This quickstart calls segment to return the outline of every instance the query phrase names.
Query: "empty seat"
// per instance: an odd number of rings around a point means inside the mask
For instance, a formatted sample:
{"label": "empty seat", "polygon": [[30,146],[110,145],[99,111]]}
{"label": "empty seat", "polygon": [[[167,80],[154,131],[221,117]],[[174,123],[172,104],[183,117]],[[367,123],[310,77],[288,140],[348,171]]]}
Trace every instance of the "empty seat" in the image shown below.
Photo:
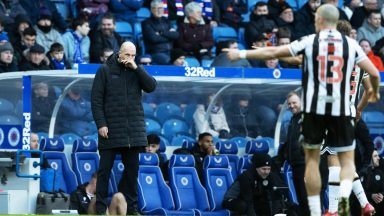
{"label": "empty seat", "polygon": [[122,21],[117,21],[115,27],[116,25],[116,32],[120,34],[120,36],[127,40],[132,40],[133,38],[133,34],[132,25],[131,27],[130,23]]}
{"label": "empty seat", "polygon": [[200,63],[195,57],[187,56],[186,55],[185,61],[187,64],[187,66],[192,67],[200,67]]}
{"label": "empty seat", "polygon": [[187,136],[176,136],[172,138],[172,140],[171,145],[174,146],[182,146],[184,142],[185,141],[194,143],[196,141],[192,138]]}
{"label": "empty seat", "polygon": [[151,12],[149,11],[150,10],[144,7],[141,7],[140,9],[136,11],[136,16],[135,18],[137,22],[141,22],[150,17],[151,16]]}
{"label": "empty seat", "polygon": [[[73,145],[71,159],[72,157],[72,164],[73,170],[76,175],[79,184],[83,184],[89,181],[94,173],[97,172],[99,165],[99,156],[97,153],[97,142],[91,139],[87,140],[83,139],[78,139],[74,141]],[[115,178],[112,170],[109,182],[108,194],[111,198],[113,194],[117,192],[117,187],[115,183]]]}
{"label": "empty seat", "polygon": [[262,153],[266,153],[266,155],[269,151],[269,144],[267,140],[263,138],[259,138],[257,139],[248,141],[246,145],[245,151],[247,154]]}
{"label": "empty seat", "polygon": [[193,116],[196,110],[197,106],[196,104],[188,104],[185,108],[183,113],[183,117],[184,117],[188,124],[193,125],[194,125],[194,123]]}
{"label": "empty seat", "polygon": [[62,140],[63,138],[64,144],[69,145],[73,145],[75,141],[81,138],[81,136],[80,138],[77,134],[71,133],[64,133],[66,134],[62,134],[60,137]]}
{"label": "empty seat", "polygon": [[231,141],[232,141],[237,143],[238,147],[245,147],[245,146],[248,141],[246,138],[242,137],[234,137],[228,140]]}
{"label": "empty seat", "polygon": [[221,212],[225,215],[229,215],[229,211],[222,208],[222,202],[225,194],[228,189],[232,184],[234,180],[233,179],[229,167],[229,161],[226,155],[220,155],[218,156],[209,156],[205,158],[204,163],[204,176],[205,184],[207,191],[211,211]]}
{"label": "empty seat", "polygon": [[189,135],[189,128],[188,124],[184,121],[179,119],[169,119],[164,122],[162,130],[162,134],[169,140],[172,140],[173,137],[177,135]]}
{"label": "empty seat", "polygon": [[14,106],[13,103],[6,99],[0,98],[0,114],[9,114],[7,115],[13,114],[14,110]]}
{"label": "empty seat", "polygon": [[219,142],[217,148],[219,150],[220,154],[226,155],[228,157],[229,163],[229,168],[230,168],[233,179],[236,179],[238,172],[239,157],[237,155],[238,151],[238,147],[236,142],[228,141],[221,141],[223,142]]}
{"label": "empty seat", "polygon": [[182,146],[181,146],[183,149],[192,150],[192,148],[196,145],[198,144],[194,141],[185,140],[182,142]]}
{"label": "empty seat", "polygon": [[58,137],[52,138],[43,138],[40,142],[40,148],[43,152],[43,156],[51,167],[56,170],[56,179],[59,183],[59,188],[66,193],[70,193],[74,191],[78,185],[77,181],[76,176],[72,169],[70,168],[68,160],[63,152],[64,148],[64,141]]}
{"label": "empty seat", "polygon": [[21,120],[17,117],[12,115],[1,115],[0,118],[0,124],[9,125],[19,125],[21,124]]}
{"label": "empty seat", "polygon": [[213,30],[213,37],[216,43],[220,41],[231,40],[237,40],[238,38],[238,36],[236,30],[230,27],[214,27]]}
{"label": "empty seat", "polygon": [[145,116],[149,116],[150,117],[154,116],[154,110],[152,106],[150,104],[146,103],[142,103],[144,114]]}
{"label": "empty seat", "polygon": [[143,153],[139,155],[139,162],[138,185],[138,202],[139,208],[142,213],[146,215],[194,215],[194,210],[175,211],[175,207],[171,191],[169,187],[165,182],[159,167],[159,159],[157,154]]}
{"label": "empty seat", "polygon": [[173,116],[182,116],[181,110],[180,107],[175,104],[171,103],[162,103],[158,105],[155,112],[155,115],[159,120],[162,125],[165,121],[166,120]]}
{"label": "empty seat", "polygon": [[147,117],[145,118],[146,132],[148,134],[152,134],[152,133],[156,134],[160,134],[161,132],[161,126],[159,122],[152,118]]}
{"label": "empty seat", "polygon": [[251,167],[252,163],[252,156],[248,155],[245,155],[239,159],[238,174],[239,175],[250,167]]}

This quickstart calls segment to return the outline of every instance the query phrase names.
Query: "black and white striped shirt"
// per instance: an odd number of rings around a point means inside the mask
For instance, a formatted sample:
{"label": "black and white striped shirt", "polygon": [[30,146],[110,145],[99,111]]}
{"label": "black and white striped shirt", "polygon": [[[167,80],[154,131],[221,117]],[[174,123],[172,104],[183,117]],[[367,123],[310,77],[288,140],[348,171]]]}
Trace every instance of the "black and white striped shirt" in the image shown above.
{"label": "black and white striped shirt", "polygon": [[351,82],[350,97],[351,115],[352,117],[356,117],[356,109],[359,102],[360,89],[363,79],[365,79],[369,77],[368,73],[364,72],[361,68],[356,65],[355,66],[351,75]]}
{"label": "black and white striped shirt", "polygon": [[307,36],[291,43],[289,48],[292,55],[303,54],[303,72],[302,77],[303,95],[302,99],[303,109],[304,113],[311,113],[319,115],[344,116],[351,116],[350,98],[351,82],[351,76],[354,66],[361,61],[368,58],[356,41],[343,35],[336,30],[329,30],[322,30],[320,33]]}

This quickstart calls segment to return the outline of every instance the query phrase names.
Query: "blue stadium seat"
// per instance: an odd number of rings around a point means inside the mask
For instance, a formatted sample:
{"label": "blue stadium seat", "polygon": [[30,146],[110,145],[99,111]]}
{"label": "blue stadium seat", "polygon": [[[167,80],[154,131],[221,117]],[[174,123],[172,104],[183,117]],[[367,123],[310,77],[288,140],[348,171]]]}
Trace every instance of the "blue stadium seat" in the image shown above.
{"label": "blue stadium seat", "polygon": [[140,211],[145,215],[194,215],[194,210],[175,211],[175,207],[171,191],[169,187],[165,182],[160,169],[158,165],[159,164],[159,160],[156,154],[143,153],[139,155],[139,162],[138,185],[138,203]]}
{"label": "blue stadium seat", "polygon": [[192,150],[192,148],[196,145],[198,144],[194,141],[185,140],[182,142],[182,146],[181,146],[183,149]]}
{"label": "blue stadium seat", "polygon": [[204,67],[210,67],[213,61],[213,59],[202,59],[202,61],[201,66]]}
{"label": "blue stadium seat", "polygon": [[210,210],[217,212],[222,212],[222,215],[230,215],[229,211],[222,208],[222,202],[225,194],[228,189],[232,184],[234,180],[233,179],[229,167],[229,162],[228,158],[224,155],[220,155],[218,156],[209,156],[205,158],[204,163],[204,178],[210,205]]}
{"label": "blue stadium seat", "polygon": [[[97,172],[99,165],[99,156],[97,153],[97,141],[93,140],[78,139],[73,142],[72,155],[71,153],[72,164],[73,170],[77,178],[78,184],[83,184],[90,181],[93,173]],[[109,191],[109,197],[112,197],[113,194],[117,192],[117,187],[115,183],[115,177],[113,172],[111,172],[108,191]]]}
{"label": "blue stadium seat", "polygon": [[139,48],[141,52],[139,53],[142,54],[142,55],[146,53],[145,50],[145,46],[142,32],[142,28],[141,23],[143,22],[135,22],[133,25],[133,29],[135,37],[135,41]]}
{"label": "blue stadium seat", "polygon": [[365,111],[367,112],[363,112],[363,116],[362,117],[365,122],[370,129],[373,128],[384,128],[384,112],[376,111]]}
{"label": "blue stadium seat", "polygon": [[229,168],[230,168],[233,179],[236,179],[238,172],[239,157],[237,155],[238,151],[238,147],[236,142],[226,141],[221,141],[223,142],[219,142],[217,148],[219,150],[220,154],[225,155],[228,157],[229,163]]}
{"label": "blue stadium seat", "polygon": [[297,205],[299,205],[295,189],[292,175],[292,168],[288,162],[286,160],[283,165],[283,169],[284,179],[287,185],[288,185],[289,191],[289,197],[290,201],[296,204]]}
{"label": "blue stadium seat", "polygon": [[146,129],[146,133],[149,134],[153,133],[156,134],[160,134],[161,132],[161,127],[160,123],[156,121],[156,120],[152,118],[146,117],[145,119]]}
{"label": "blue stadium seat", "polygon": [[6,99],[0,98],[0,114],[5,114],[9,115],[14,113],[14,111],[15,107],[14,107],[13,103]]}
{"label": "blue stadium seat", "polygon": [[269,145],[267,140],[263,138],[257,138],[259,139],[252,140],[247,142],[246,146],[245,151],[246,154],[263,153],[267,154],[269,151]]}
{"label": "blue stadium seat", "polygon": [[170,183],[173,195],[177,210],[195,210],[197,215],[204,215],[210,211],[209,203],[207,193],[200,181],[197,173],[194,167],[195,163],[194,159],[192,155],[172,155],[169,163]]}
{"label": "blue stadium seat", "polygon": [[192,67],[200,67],[200,63],[195,57],[187,56],[186,55],[185,61],[187,64],[187,66]]}
{"label": "blue stadium seat", "polygon": [[15,105],[15,115],[18,116],[22,116],[23,110],[23,104],[22,100],[18,100]]}
{"label": "blue stadium seat", "polygon": [[159,120],[162,125],[168,118],[175,116],[182,116],[182,113],[180,107],[175,104],[171,103],[162,103],[158,105],[155,111],[155,118],[156,116]]}
{"label": "blue stadium seat", "polygon": [[215,43],[216,43],[220,41],[228,40],[232,39],[233,40],[237,40],[238,38],[238,36],[236,30],[230,27],[215,27],[211,30],[213,30],[213,36]]}
{"label": "blue stadium seat", "polygon": [[21,119],[17,118],[16,116],[10,115],[1,115],[0,118],[0,124],[9,125],[20,125],[21,123]]}
{"label": "blue stadium seat", "polygon": [[69,6],[66,1],[68,0],[51,0],[51,1],[56,4],[55,5],[58,11],[64,19],[65,20],[66,20],[70,17],[71,13],[70,15],[70,10],[68,6]]}
{"label": "blue stadium seat", "polygon": [[146,103],[142,103],[143,107],[144,115],[147,116],[151,117],[154,116],[154,110],[150,104]]}
{"label": "blue stadium seat", "polygon": [[182,146],[185,141],[190,142],[188,143],[193,143],[197,142],[192,138],[187,136],[180,135],[182,136],[176,136],[172,138],[171,146]]}
{"label": "blue stadium seat", "polygon": [[63,138],[64,144],[69,145],[73,145],[75,141],[81,138],[81,136],[80,138],[77,134],[71,133],[64,133],[66,134],[62,134],[60,137],[62,140]]}
{"label": "blue stadium seat", "polygon": [[[299,10],[302,6],[308,2],[308,0],[286,0],[286,1],[293,9],[295,11]],[[341,2],[341,5],[343,1],[339,1],[339,5]],[[340,5],[339,6],[340,8]]]}
{"label": "blue stadium seat", "polygon": [[186,122],[179,119],[169,119],[164,122],[162,130],[162,134],[169,140],[172,140],[173,137],[179,135],[189,134],[189,127],[187,123]]}
{"label": "blue stadium seat", "polygon": [[245,146],[248,141],[246,138],[242,137],[234,137],[230,139],[229,140],[229,141],[234,142],[236,142],[239,148],[245,147]]}
{"label": "blue stadium seat", "polygon": [[127,40],[132,40],[134,35],[133,32],[131,24],[127,22],[123,21],[117,21],[116,24],[116,32],[120,34],[120,36]]}
{"label": "blue stadium seat", "polygon": [[141,22],[150,17],[151,16],[151,12],[149,11],[150,10],[144,7],[141,7],[137,12],[136,10],[136,15],[135,19],[137,22]]}
{"label": "blue stadium seat", "polygon": [[76,176],[72,169],[70,168],[68,160],[63,152],[64,148],[64,141],[58,137],[52,138],[45,138],[40,141],[40,150],[42,150],[44,159],[46,159],[51,167],[56,170],[57,176],[56,178],[59,182],[59,188],[66,193],[70,193],[75,190],[78,184],[77,181]]}
{"label": "blue stadium seat", "polygon": [[239,175],[250,167],[251,167],[252,163],[252,156],[250,155],[245,155],[239,159],[239,163],[238,170],[239,171],[238,175]]}
{"label": "blue stadium seat", "polygon": [[160,142],[160,147],[162,150],[162,146],[165,146],[164,149],[165,150],[160,152],[165,152],[166,146],[169,146],[170,145],[169,142],[164,136],[160,135],[159,134]]}

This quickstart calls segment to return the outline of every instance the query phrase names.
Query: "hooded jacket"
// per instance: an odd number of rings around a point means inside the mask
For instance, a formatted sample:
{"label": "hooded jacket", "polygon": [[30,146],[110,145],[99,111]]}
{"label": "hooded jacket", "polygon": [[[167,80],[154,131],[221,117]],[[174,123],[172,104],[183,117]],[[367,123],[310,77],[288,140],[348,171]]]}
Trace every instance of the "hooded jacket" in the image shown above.
{"label": "hooded jacket", "polygon": [[127,68],[117,61],[119,55],[113,54],[106,63],[99,68],[93,82],[91,98],[92,113],[98,129],[105,126],[108,127],[108,138],[98,137],[99,144],[98,146],[99,150],[104,149],[110,149],[122,147],[143,146],[147,146],[146,132],[142,102],[142,90],[149,93],[155,90],[156,86],[156,80],[152,77],[139,65],[135,70]]}

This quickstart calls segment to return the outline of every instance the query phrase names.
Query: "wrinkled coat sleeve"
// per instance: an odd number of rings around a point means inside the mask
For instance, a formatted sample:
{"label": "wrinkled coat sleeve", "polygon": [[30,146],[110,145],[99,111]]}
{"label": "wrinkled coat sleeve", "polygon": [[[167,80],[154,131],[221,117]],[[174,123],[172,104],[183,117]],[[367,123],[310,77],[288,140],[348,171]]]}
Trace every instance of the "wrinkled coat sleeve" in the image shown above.
{"label": "wrinkled coat sleeve", "polygon": [[91,105],[93,117],[95,121],[97,128],[100,128],[104,126],[107,126],[104,110],[105,91],[106,85],[106,78],[107,72],[106,70],[107,66],[103,65],[98,70],[95,76],[93,83],[91,94]]}

